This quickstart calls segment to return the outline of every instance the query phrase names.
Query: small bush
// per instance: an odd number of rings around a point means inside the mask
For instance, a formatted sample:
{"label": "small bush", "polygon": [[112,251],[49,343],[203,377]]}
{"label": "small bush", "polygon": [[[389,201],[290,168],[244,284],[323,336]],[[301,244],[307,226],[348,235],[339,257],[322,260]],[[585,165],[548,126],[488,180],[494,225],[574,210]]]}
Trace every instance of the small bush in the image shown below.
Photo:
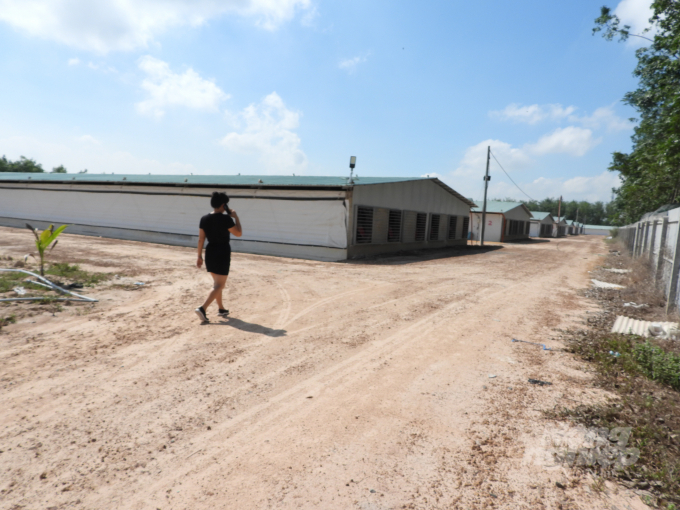
{"label": "small bush", "polygon": [[647,377],[680,391],[680,355],[676,355],[670,352],[666,352],[662,349],[647,342],[636,346],[634,350],[634,356],[641,369]]}

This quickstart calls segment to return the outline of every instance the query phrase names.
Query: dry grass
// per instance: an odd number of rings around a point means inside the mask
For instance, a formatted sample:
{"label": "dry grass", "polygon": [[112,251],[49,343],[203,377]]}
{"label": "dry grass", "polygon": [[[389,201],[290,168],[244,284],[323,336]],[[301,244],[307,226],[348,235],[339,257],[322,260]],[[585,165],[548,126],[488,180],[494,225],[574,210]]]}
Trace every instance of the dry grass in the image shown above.
{"label": "dry grass", "polygon": [[[607,272],[601,269],[593,270],[593,277],[626,286],[624,290],[590,289],[585,294],[599,301],[603,312],[588,318],[589,330],[573,331],[569,341],[571,351],[593,365],[597,374],[596,384],[613,395],[607,402],[599,405],[583,405],[551,413],[553,417],[569,420],[590,427],[632,427],[631,446],[640,449],[640,458],[635,464],[619,471],[597,465],[586,468],[602,479],[615,479],[629,487],[649,491],[645,497],[648,502],[660,507],[672,509],[680,506],[680,401],[680,393],[671,384],[650,380],[651,373],[640,353],[658,347],[666,352],[677,353],[680,347],[669,341],[650,340],[650,345],[645,346],[645,339],[629,335],[614,335],[609,332],[617,315],[624,315],[638,319],[663,321],[676,320],[677,314],[669,318],[665,312],[665,301],[662,293],[655,285],[652,270],[646,260],[630,258],[621,247],[614,245],[602,266],[607,268],[630,269],[630,273],[620,274]],[[623,307],[626,302],[643,303],[649,305],[642,308]],[[609,351],[620,352],[620,358],[609,355]]]}

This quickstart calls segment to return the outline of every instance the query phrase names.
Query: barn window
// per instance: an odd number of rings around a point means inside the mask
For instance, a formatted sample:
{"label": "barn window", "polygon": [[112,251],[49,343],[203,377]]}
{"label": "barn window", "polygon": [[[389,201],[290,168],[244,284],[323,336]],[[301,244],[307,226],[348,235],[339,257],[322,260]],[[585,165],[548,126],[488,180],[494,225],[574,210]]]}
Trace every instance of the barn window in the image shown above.
{"label": "barn window", "polygon": [[427,213],[417,213],[416,222],[416,226],[415,241],[424,241],[426,235],[427,217]]}
{"label": "barn window", "polygon": [[366,207],[358,207],[357,210],[356,237],[356,244],[366,244],[372,242],[373,218],[373,209]]}
{"label": "barn window", "polygon": [[388,229],[388,242],[401,242],[402,211],[396,210],[389,210]]}
{"label": "barn window", "polygon": [[462,232],[462,238],[467,240],[469,228],[469,217],[464,217],[463,219]]}
{"label": "barn window", "polygon": [[440,214],[432,214],[430,222],[430,228],[429,241],[435,241],[439,240]]}
{"label": "barn window", "polygon": [[457,216],[450,216],[449,219],[449,226],[447,239],[452,240],[456,239],[456,238]]}

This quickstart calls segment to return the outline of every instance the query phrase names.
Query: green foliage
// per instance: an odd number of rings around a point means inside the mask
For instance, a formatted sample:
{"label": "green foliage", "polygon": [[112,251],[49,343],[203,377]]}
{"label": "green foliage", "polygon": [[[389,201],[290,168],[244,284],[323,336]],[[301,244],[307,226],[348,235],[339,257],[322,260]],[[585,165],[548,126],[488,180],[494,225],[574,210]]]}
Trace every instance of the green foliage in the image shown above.
{"label": "green foliage", "polygon": [[41,165],[37,163],[32,159],[28,159],[23,156],[21,156],[20,160],[12,162],[4,156],[0,160],[0,172],[13,172],[36,173],[43,173],[44,171]]}
{"label": "green foliage", "polygon": [[596,26],[594,32],[604,31],[603,35],[608,41],[616,37],[623,41],[631,37],[640,37],[653,42],[648,46],[636,51],[638,62],[633,74],[639,79],[638,89],[624,95],[624,102],[636,109],[640,118],[632,138],[633,148],[629,154],[615,152],[609,170],[620,172],[622,182],[620,188],[613,190],[616,196],[612,208],[611,219],[613,224],[622,225],[636,221],[646,212],[652,211],[663,205],[680,201],[680,5],[677,0],[654,0],[651,6],[653,14],[650,20],[650,28],[654,28],[653,40],[641,34],[631,34],[629,26],[621,26],[619,18],[607,7],[602,8],[600,17],[595,20]]}
{"label": "green foliage", "polygon": [[[560,214],[568,220],[579,221],[580,223],[596,225],[609,225],[608,215],[609,213],[609,205],[602,202],[591,203],[586,201],[563,201],[562,204]],[[540,201],[521,201],[532,211],[550,212],[556,219],[558,214],[559,200],[554,198],[547,198]]]}
{"label": "green foliage", "polygon": [[63,225],[54,230],[54,226],[50,225],[48,229],[39,234],[37,229],[35,229],[27,223],[26,227],[33,232],[35,238],[35,242],[40,258],[40,272],[41,276],[44,276],[44,271],[45,251],[52,245],[50,252],[57,245],[57,238],[67,227],[67,225]]}
{"label": "green foliage", "polygon": [[2,327],[16,322],[16,314],[12,314],[6,317],[0,317],[0,329],[2,329]]}
{"label": "green foliage", "polygon": [[53,168],[51,173],[67,173],[67,172],[66,168],[62,165]]}
{"label": "green foliage", "polygon": [[634,350],[634,356],[641,369],[647,377],[680,391],[680,355],[676,355],[670,352],[666,352],[659,347],[646,342],[646,343],[637,345]]}
{"label": "green foliage", "polygon": [[88,286],[97,284],[110,278],[110,275],[105,273],[90,273],[80,268],[77,264],[71,265],[67,263],[53,263],[44,274],[57,276],[73,280]]}

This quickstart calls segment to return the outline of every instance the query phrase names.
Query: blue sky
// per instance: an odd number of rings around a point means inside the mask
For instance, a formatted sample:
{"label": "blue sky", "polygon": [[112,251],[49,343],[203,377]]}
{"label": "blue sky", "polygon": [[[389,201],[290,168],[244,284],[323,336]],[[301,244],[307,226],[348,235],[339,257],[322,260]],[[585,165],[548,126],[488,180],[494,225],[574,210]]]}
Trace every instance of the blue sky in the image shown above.
{"label": "blue sky", "polygon": [[[437,176],[468,197],[481,197],[487,144],[520,187],[533,198],[564,195],[564,199],[609,200],[618,176],[606,170],[613,151],[629,151],[634,111],[620,102],[625,93],[634,89],[635,43],[610,43],[590,34],[602,1],[576,0],[565,2],[432,1],[218,0],[0,0],[0,153],[13,160],[23,155],[40,161],[47,170],[62,163],[70,172],[143,173],[347,175],[349,155],[356,155],[358,176]],[[609,4],[635,30],[643,30],[649,17],[649,0],[625,0]],[[524,198],[492,160],[490,196]]]}

